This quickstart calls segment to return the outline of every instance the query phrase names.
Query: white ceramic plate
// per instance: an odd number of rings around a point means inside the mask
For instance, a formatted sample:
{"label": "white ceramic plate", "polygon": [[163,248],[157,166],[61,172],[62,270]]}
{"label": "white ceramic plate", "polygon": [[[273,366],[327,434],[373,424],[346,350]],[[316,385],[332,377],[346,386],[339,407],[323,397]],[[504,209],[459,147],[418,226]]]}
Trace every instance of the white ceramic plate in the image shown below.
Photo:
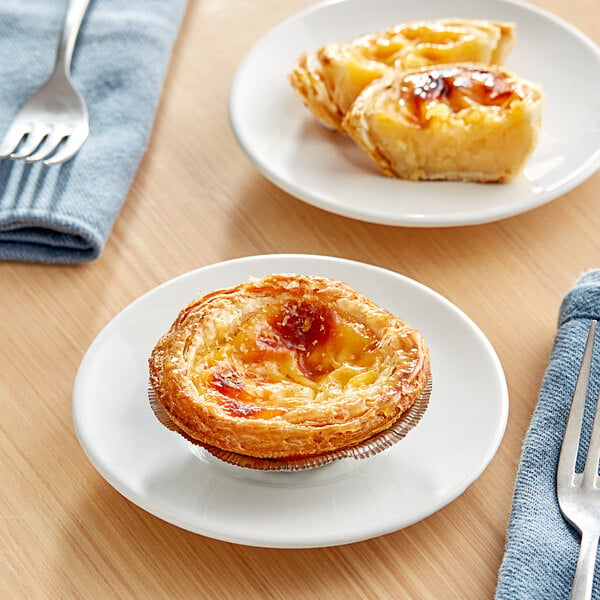
{"label": "white ceramic plate", "polygon": [[[249,545],[286,548],[313,547],[350,543],[400,529],[428,516],[460,495],[482,472],[495,453],[503,435],[508,411],[507,389],[501,365],[491,345],[474,323],[450,302],[426,287],[394,272],[361,263],[334,258],[306,255],[264,255],[219,263],[180,276],[147,293],[117,315],[92,342],[78,370],[73,391],[73,416],[76,433],[89,459],[104,478],[129,500],[163,520],[208,537]],[[293,473],[254,472],[194,454],[186,441],[157,422],[147,400],[147,360],[159,336],[166,331],[182,307],[199,294],[244,282],[250,277],[276,272],[292,272],[326,276],[346,281],[421,331],[430,345],[434,385],[427,414],[402,442],[381,454],[366,460],[347,459],[318,469]]]}
{"label": "white ceramic plate", "polygon": [[[229,108],[232,128],[241,146],[262,173],[285,191],[309,203],[331,212],[370,222],[408,226],[453,226],[488,222],[511,216],[541,205],[564,194],[582,182],[598,169],[600,162],[600,53],[597,46],[571,26],[548,13],[523,3],[504,0],[424,0],[343,0],[318,5],[280,24],[258,42],[241,63],[231,86]],[[303,105],[286,78],[301,51],[312,53],[324,43],[349,40],[362,33],[379,30],[402,21],[445,17],[482,18],[515,22],[517,42],[506,63],[507,67],[523,77],[542,84],[547,97],[540,142],[521,176],[509,184],[498,185],[446,182],[411,182],[389,179],[382,175],[350,140],[319,125]]]}

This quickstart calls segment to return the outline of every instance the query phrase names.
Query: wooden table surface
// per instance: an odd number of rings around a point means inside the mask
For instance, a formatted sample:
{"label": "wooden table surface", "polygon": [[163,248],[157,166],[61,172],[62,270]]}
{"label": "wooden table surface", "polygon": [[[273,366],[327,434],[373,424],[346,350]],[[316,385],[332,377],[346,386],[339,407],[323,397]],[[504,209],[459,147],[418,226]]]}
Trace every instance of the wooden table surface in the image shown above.
{"label": "wooden table surface", "polygon": [[[170,65],[150,145],[102,256],[94,263],[76,266],[0,263],[0,406],[0,598],[230,598],[333,599],[386,598],[487,600],[494,594],[522,441],[533,410],[555,332],[558,308],[565,293],[583,271],[600,266],[600,173],[566,195],[530,212],[491,224],[452,228],[415,229],[368,224],[325,212],[292,198],[260,175],[236,143],[227,120],[227,94],[235,68],[254,42],[276,24],[313,3],[307,0],[190,0]],[[174,276],[224,259],[275,252],[312,253],[343,257],[382,266],[419,281],[447,297],[475,321],[493,344],[505,369],[510,395],[510,412],[506,434],[497,454],[481,477],[450,505],[408,528],[366,541],[332,548],[283,550],[236,545],[193,534],[152,516],[123,497],[102,478],[86,458],[76,438],[71,417],[71,393],[75,374],[86,348],[113,316],[137,297]],[[571,22],[594,40],[600,40],[600,4],[595,0],[536,0],[538,4]]]}

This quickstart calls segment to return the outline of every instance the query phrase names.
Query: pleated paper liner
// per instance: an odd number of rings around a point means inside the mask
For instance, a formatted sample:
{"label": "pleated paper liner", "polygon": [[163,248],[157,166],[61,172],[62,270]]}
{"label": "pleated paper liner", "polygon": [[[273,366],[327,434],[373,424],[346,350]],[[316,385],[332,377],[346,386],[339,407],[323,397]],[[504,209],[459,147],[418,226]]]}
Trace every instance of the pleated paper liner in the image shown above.
{"label": "pleated paper liner", "polygon": [[214,447],[200,442],[192,438],[175,424],[156,396],[154,390],[150,387],[148,392],[151,408],[162,425],[179,434],[193,445],[203,448],[214,457],[226,463],[240,467],[263,471],[297,471],[316,468],[344,458],[362,459],[374,456],[393,446],[404,438],[410,430],[414,428],[423,416],[427,409],[432,389],[432,379],[430,378],[423,392],[408,410],[404,412],[396,422],[389,428],[358,444],[318,455],[285,459],[262,459],[239,454]]}

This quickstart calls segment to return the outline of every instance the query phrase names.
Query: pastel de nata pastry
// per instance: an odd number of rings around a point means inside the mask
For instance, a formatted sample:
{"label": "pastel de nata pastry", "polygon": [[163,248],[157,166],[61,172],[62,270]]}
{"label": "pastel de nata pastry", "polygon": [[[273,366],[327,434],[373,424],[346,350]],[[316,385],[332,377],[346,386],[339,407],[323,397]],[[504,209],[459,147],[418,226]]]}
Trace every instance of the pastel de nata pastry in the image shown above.
{"label": "pastel de nata pastry", "polygon": [[198,299],[183,309],[169,330],[157,343],[149,360],[151,388],[174,423],[193,440],[227,451],[259,458],[304,457],[323,453],[357,444],[389,427],[411,406],[424,390],[430,377],[429,352],[421,334],[344,283],[334,280],[304,275],[273,274],[232,288],[216,291]]}
{"label": "pastel de nata pastry", "polygon": [[305,53],[300,56],[289,78],[292,85],[310,111],[330,127],[342,131],[341,122],[353,101],[365,86],[392,70],[403,70],[437,64],[464,62],[479,62],[487,64],[501,64],[513,45],[515,37],[513,24],[481,20],[444,19],[440,20],[411,22],[394,26],[380,32],[367,34],[345,43],[330,43],[320,48],[314,58]]}
{"label": "pastel de nata pastry", "polygon": [[344,128],[351,137],[388,176],[416,180],[454,180],[484,182],[503,182],[511,180],[521,171],[536,145],[541,124],[544,94],[539,86],[520,78],[502,67],[473,64],[455,64],[391,73],[370,84],[358,97],[343,121]]}

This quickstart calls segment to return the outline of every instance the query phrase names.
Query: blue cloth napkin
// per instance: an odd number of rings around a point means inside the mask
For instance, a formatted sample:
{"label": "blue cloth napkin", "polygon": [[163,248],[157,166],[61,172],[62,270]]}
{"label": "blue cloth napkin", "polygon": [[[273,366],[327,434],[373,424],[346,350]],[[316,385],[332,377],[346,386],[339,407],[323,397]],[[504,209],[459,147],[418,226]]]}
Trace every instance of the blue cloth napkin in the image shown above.
{"label": "blue cloth napkin", "polygon": [[[92,0],[81,28],[74,55],[72,72],[74,83],[86,101],[90,115],[90,135],[77,155],[70,162],[44,168],[41,164],[26,165],[23,161],[0,160],[0,260],[11,260],[56,263],[76,263],[93,260],[99,256],[125,199],[147,144],[171,51],[187,0]],[[67,1],[29,0],[1,0],[0,12],[0,139],[4,135],[21,105],[48,77],[52,71]]]}
{"label": "blue cloth napkin", "polygon": [[[515,486],[512,508],[507,533],[505,555],[500,569],[496,600],[563,600],[569,598],[579,549],[579,534],[562,518],[556,496],[556,472],[559,454],[579,367],[591,320],[600,318],[600,269],[583,274],[565,297],[560,308],[558,329],[549,362],[542,383],[537,404],[525,440]],[[593,408],[600,384],[600,336],[597,335],[592,371],[593,375],[584,416],[584,431],[582,447],[589,438],[593,417]],[[600,560],[597,560],[593,598],[600,600]],[[579,462],[578,469],[583,469],[583,457]]]}

